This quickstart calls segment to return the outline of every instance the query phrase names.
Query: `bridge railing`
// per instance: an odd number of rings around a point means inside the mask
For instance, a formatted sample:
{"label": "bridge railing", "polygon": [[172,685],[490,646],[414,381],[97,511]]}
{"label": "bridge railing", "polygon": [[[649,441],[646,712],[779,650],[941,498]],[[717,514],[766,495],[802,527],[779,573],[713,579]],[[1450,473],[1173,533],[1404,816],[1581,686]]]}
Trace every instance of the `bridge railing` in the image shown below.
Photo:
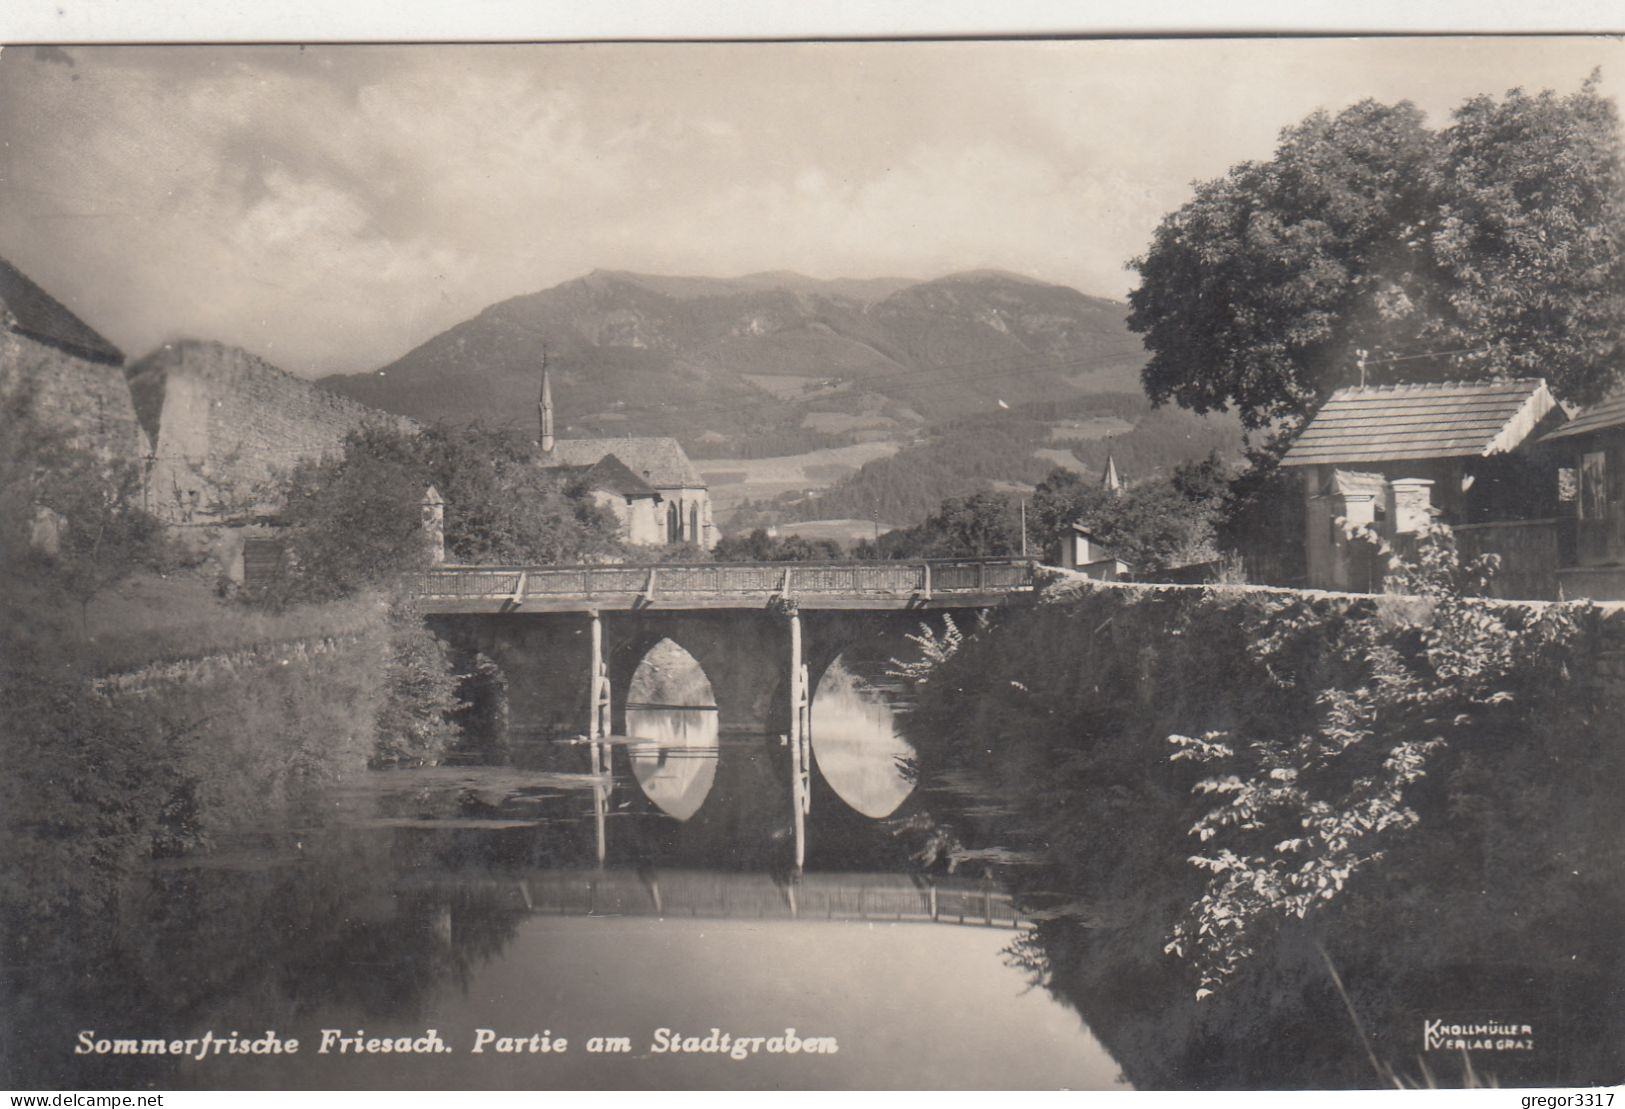
{"label": "bridge railing", "polygon": [[550,598],[661,594],[817,594],[902,596],[962,592],[1000,592],[1033,588],[1037,560],[1017,558],[898,561],[682,563],[556,566],[439,566],[425,573],[420,593],[435,599]]}

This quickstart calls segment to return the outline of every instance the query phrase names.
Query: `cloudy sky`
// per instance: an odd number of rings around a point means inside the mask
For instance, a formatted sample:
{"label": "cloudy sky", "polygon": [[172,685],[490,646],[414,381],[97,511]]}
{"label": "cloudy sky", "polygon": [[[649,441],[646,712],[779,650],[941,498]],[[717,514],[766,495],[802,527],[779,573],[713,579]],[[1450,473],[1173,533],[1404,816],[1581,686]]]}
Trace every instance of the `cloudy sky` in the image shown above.
{"label": "cloudy sky", "polygon": [[928,276],[992,265],[1119,298],[1134,281],[1124,263],[1144,247],[1159,218],[1189,196],[1190,182],[1271,152],[1278,130],[1320,106],[1334,110],[1366,97],[1415,100],[1439,123],[1466,96],[1518,86],[1572,91],[1599,65],[1609,95],[1625,93],[1625,41],[1588,38],[499,46],[9,47],[0,52],[0,252],[135,358],[166,339],[189,335],[242,345],[301,375],[374,368],[496,300],[548,287],[597,268],[725,276],[782,268],[820,276]]}

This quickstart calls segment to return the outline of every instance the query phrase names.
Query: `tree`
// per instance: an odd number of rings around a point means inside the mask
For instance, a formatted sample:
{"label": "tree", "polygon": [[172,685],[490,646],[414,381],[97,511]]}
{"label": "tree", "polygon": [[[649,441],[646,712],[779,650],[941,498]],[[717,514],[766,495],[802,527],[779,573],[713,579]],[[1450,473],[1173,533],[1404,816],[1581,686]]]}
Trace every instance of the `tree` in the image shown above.
{"label": "tree", "polygon": [[511,435],[478,425],[455,428],[438,424],[413,437],[411,447],[427,481],[435,485],[446,500],[446,540],[448,557],[459,562],[578,562],[620,552],[617,524],[612,514],[594,503],[587,489],[536,464],[533,446]]}
{"label": "tree", "polygon": [[1152,478],[1113,494],[1072,471],[1058,468],[1035,489],[1032,516],[1040,549],[1053,556],[1072,524],[1082,522],[1107,551],[1139,570],[1156,569],[1210,559],[1215,555],[1212,545],[1215,523],[1229,495],[1222,464],[1215,456],[1202,462],[1182,464],[1172,478]]}
{"label": "tree", "polygon": [[0,397],[0,512],[4,519],[4,535],[0,539],[0,554],[8,564],[31,563],[51,590],[62,590],[79,606],[81,630],[85,627],[88,608],[94,598],[142,566],[159,563],[163,549],[161,525],[143,506],[140,469],[126,460],[106,460],[72,443],[66,433],[51,426],[36,413],[34,390],[22,385]]}
{"label": "tree", "polygon": [[366,425],[349,433],[341,456],[299,465],[288,478],[284,519],[293,529],[291,575],[265,598],[274,602],[334,598],[426,566],[429,555],[419,509],[426,489],[433,484],[445,499],[445,543],[451,560],[472,563],[554,563],[582,561],[621,550],[614,516],[594,503],[587,489],[535,464],[534,454],[502,434],[478,428],[457,429],[438,427],[410,433],[388,425]]}
{"label": "tree", "polygon": [[299,465],[290,476],[283,518],[292,528],[290,577],[272,587],[266,600],[278,603],[293,600],[324,600],[345,596],[429,564],[429,548],[421,523],[420,506],[427,484],[425,466],[411,455],[411,437],[387,426],[366,426],[348,434],[342,456]]}
{"label": "tree", "polygon": [[375,722],[373,765],[437,761],[459,733],[454,717],[470,706],[458,698],[458,688],[465,676],[454,671],[447,646],[424,624],[421,613],[408,598],[400,598],[392,607],[389,619],[389,655],[385,676],[385,695]]}
{"label": "tree", "polygon": [[838,560],[845,556],[839,543],[829,539],[810,540],[797,535],[770,536],[764,528],[756,528],[747,535],[741,536],[733,535],[725,536],[711,553],[720,561],[767,561],[776,562]]}
{"label": "tree", "polygon": [[915,527],[890,531],[880,536],[878,544],[863,540],[853,549],[854,558],[865,559],[940,558],[1002,556],[1018,554],[1021,549],[1020,510],[1014,498],[994,493],[983,492],[943,500],[935,513]]}
{"label": "tree", "polygon": [[1617,109],[1598,92],[1595,74],[1572,96],[1512,92],[1500,100],[1479,96],[1456,110],[1451,127],[1430,131],[1415,105],[1362,102],[1334,116],[1321,111],[1283,132],[1273,159],[1237,165],[1224,177],[1199,184],[1192,200],[1163,219],[1146,253],[1132,262],[1142,281],[1130,295],[1130,324],[1151,352],[1142,380],[1154,403],[1174,402],[1198,412],[1235,410],[1252,430],[1302,417],[1337,386],[1358,383],[1363,362],[1370,382],[1546,375],[1561,398],[1586,404],[1620,381],[1625,330],[1625,181]]}

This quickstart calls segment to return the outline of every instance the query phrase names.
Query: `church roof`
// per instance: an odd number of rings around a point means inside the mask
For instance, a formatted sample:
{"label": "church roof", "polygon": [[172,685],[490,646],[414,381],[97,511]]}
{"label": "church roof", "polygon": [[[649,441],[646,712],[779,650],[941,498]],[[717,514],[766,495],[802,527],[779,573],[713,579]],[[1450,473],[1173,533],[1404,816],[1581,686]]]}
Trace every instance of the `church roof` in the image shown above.
{"label": "church roof", "polygon": [[608,454],[584,472],[583,478],[592,488],[601,489],[627,497],[659,497],[658,491],[635,473],[614,454]]}
{"label": "church roof", "polygon": [[1542,379],[1513,380],[1341,388],[1333,393],[1299,435],[1281,461],[1286,466],[1344,463],[1376,464],[1388,461],[1486,456],[1514,450],[1555,411],[1559,420],[1563,415]]}
{"label": "church roof", "polygon": [[94,360],[119,364],[124,360],[124,354],[8,262],[0,257],[0,314],[9,316],[12,329],[31,338],[41,340]]}
{"label": "church roof", "polygon": [[656,489],[680,487],[705,488],[706,484],[675,439],[667,437],[624,437],[620,438],[558,439],[544,463],[551,466],[593,467],[611,454],[632,473]]}

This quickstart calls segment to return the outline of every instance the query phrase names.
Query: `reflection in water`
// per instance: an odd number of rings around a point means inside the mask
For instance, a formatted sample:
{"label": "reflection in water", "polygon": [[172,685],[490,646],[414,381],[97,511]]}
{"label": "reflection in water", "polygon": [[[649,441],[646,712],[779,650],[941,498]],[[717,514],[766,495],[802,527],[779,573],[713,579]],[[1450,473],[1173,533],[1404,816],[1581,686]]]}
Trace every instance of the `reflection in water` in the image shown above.
{"label": "reflection in water", "polygon": [[[627,757],[613,760],[614,785],[591,774],[583,747],[561,742],[535,754],[546,769],[494,766],[375,771],[331,790],[322,821],[297,832],[266,828],[205,858],[132,870],[114,914],[70,930],[13,922],[0,972],[0,1086],[101,1088],[1097,1088],[1332,1087],[1371,1084],[1367,1053],[1311,935],[1285,936],[1268,967],[1224,995],[1197,1003],[1164,948],[1166,906],[1121,883],[1103,885],[1085,867],[1126,851],[1039,835],[1065,825],[1089,779],[1052,773],[1044,759],[1004,760],[996,768],[1024,788],[999,788],[964,765],[926,766],[918,788],[895,722],[908,705],[881,706],[887,643],[851,650],[825,673],[813,700],[813,744],[820,777],[849,804],[814,805],[807,873],[791,873],[786,755],[776,737],[718,736],[712,687],[690,655],[662,642],[637,670],[626,706]],[[1414,941],[1339,967],[1371,1042],[1382,1058],[1409,1059],[1425,1019],[1468,1011],[1515,1015],[1537,1026],[1537,1053],[1493,1058],[1485,1069],[1505,1086],[1611,1074],[1618,1004],[1599,987],[1618,980],[1594,955],[1577,960],[1573,982],[1467,959],[1447,967],[1439,951],[1472,938],[1434,925],[1419,898]],[[323,1029],[420,1038],[431,1027],[455,1050],[436,1056],[219,1057],[204,1064],[161,1057],[74,1055],[78,1031],[173,1038],[273,1029],[315,1048]],[[649,1047],[659,1027],[695,1034],[834,1036],[836,1056],[653,1055]],[[564,1055],[471,1053],[479,1027],[523,1040],[543,1031],[572,1041]],[[614,1057],[584,1050],[591,1036],[627,1036],[631,1051]],[[1460,1080],[1442,1061],[1432,1071],[1445,1084]],[[940,860],[930,874],[908,858]]]}
{"label": "reflection in water", "polygon": [[915,749],[898,733],[897,720],[902,702],[900,684],[885,675],[886,660],[873,651],[851,650],[831,663],[817,686],[812,703],[812,744],[817,767],[834,792],[857,811],[876,820],[891,815],[911,793],[914,784],[908,771]]}
{"label": "reflection in water", "polygon": [[628,752],[635,777],[644,794],[666,814],[685,821],[698,811],[712,788],[716,773],[718,750],[718,716],[711,686],[698,662],[684,649],[666,638],[650,649],[633,674],[626,699],[626,725]]}
{"label": "reflection in water", "polygon": [[[301,831],[298,844],[237,850],[136,874],[97,974],[84,951],[67,944],[32,968],[10,967],[38,1014],[4,1072],[13,1085],[64,1083],[81,1087],[321,1088],[1114,1087],[1119,1067],[1072,1011],[1041,992],[1024,989],[1023,972],[1000,955],[1019,930],[1011,897],[983,878],[925,877],[897,864],[896,837],[877,823],[829,869],[791,878],[784,870],[726,868],[714,833],[760,839],[760,798],[734,795],[736,786],[781,787],[783,779],[724,772],[703,817],[679,822],[652,805],[615,805],[610,865],[594,867],[589,814],[603,791],[590,774],[497,767],[439,768],[371,773],[336,793],[330,824]],[[435,1056],[220,1057],[205,1065],[161,1057],[73,1055],[79,1029],[178,1037],[272,1028],[313,1048],[327,1028],[382,1037],[422,1037],[430,1027],[454,1050]],[[714,1027],[738,1036],[833,1036],[837,1055],[670,1056],[649,1051],[659,1027],[703,1037]],[[565,1055],[471,1053],[479,1028],[522,1039],[544,1031],[573,1043]],[[772,747],[761,738],[724,747],[721,763],[748,767]],[[584,1050],[591,1035],[629,1037],[631,1053],[611,1058]],[[702,855],[699,866],[659,861]],[[80,983],[66,1005],[62,983]]]}

